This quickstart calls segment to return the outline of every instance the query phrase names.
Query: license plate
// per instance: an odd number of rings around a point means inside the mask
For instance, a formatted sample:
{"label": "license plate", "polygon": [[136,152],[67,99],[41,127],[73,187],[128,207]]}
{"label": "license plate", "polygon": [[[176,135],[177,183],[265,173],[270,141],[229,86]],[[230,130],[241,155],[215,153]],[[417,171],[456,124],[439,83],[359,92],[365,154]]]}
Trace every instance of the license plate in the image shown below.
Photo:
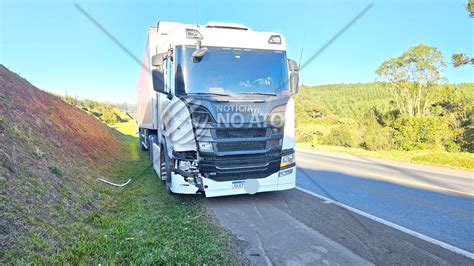
{"label": "license plate", "polygon": [[232,188],[235,189],[239,189],[244,187],[245,181],[233,181],[232,184]]}

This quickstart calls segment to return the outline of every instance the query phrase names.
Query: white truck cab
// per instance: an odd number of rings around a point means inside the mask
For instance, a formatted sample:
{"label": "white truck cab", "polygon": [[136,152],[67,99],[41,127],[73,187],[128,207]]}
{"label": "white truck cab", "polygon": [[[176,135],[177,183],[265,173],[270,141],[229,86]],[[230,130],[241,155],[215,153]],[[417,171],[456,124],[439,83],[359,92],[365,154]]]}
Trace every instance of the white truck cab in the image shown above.
{"label": "white truck cab", "polygon": [[156,27],[150,27],[137,85],[138,117],[140,144],[143,150],[149,150],[151,164],[170,192],[185,194],[205,193],[207,197],[285,190],[295,188],[294,123],[294,103],[292,96],[298,91],[298,67],[295,61],[287,59],[285,39],[280,33],[254,31],[241,24],[211,22],[202,26],[160,21]]}

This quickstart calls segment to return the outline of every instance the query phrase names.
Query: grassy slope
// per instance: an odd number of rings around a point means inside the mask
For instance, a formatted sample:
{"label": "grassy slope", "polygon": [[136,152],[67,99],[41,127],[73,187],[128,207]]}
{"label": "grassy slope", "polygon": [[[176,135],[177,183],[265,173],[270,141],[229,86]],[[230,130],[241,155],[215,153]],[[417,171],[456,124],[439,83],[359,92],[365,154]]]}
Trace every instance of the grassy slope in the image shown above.
{"label": "grassy slope", "polygon": [[137,138],[134,134],[134,121],[111,126],[123,133],[120,137],[124,144],[123,152],[132,160],[119,162],[112,171],[113,180],[117,182],[125,182],[129,176],[136,176],[128,186],[123,189],[101,185],[101,191],[112,196],[114,204],[109,206],[109,211],[104,214],[95,214],[87,219],[91,223],[83,227],[84,237],[79,244],[68,251],[66,255],[77,261],[85,257],[96,259],[104,258],[110,262],[159,263],[193,263],[228,262],[233,260],[230,245],[230,237],[211,221],[211,217],[203,206],[198,196],[171,196],[164,190],[163,183],[159,180],[153,169],[149,167],[147,154],[139,151]]}
{"label": "grassy slope", "polygon": [[40,90],[21,77],[0,65],[0,245],[0,265],[21,260],[25,262],[43,258],[49,258],[70,243],[76,242],[73,225],[89,213],[99,211],[98,202],[94,199],[96,179],[106,167],[120,158],[119,143],[112,130],[80,110],[69,105],[58,98]]}
{"label": "grassy slope", "polygon": [[[386,111],[390,110],[390,96],[388,92],[372,84],[337,84],[335,85],[326,85],[311,87],[304,87],[297,97],[298,108],[301,110],[318,110],[344,117],[355,119],[362,116],[371,108],[375,106],[381,111]],[[474,169],[474,154],[463,152],[448,153],[440,151],[424,150],[407,152],[403,151],[370,151],[359,148],[349,148],[336,146],[320,145],[315,145],[308,143],[298,143],[297,146],[307,148],[311,148],[323,151],[342,152],[357,155],[427,164],[457,168],[470,169]],[[470,83],[457,85],[461,93],[467,100],[474,101],[474,84]],[[310,119],[304,115],[299,115],[296,122],[301,124],[308,123]]]}
{"label": "grassy slope", "polygon": [[[135,130],[134,121],[112,125],[119,133],[119,137],[123,144],[122,152],[127,159],[117,163],[107,174],[112,181],[119,182],[124,182],[130,177],[134,177],[130,184],[122,189],[97,182],[97,193],[102,196],[99,201],[103,211],[91,214],[75,224],[72,229],[70,245],[64,250],[50,257],[42,256],[40,252],[30,254],[24,261],[33,261],[45,263],[59,262],[116,263],[132,262],[138,264],[151,263],[155,264],[198,263],[208,263],[213,262],[224,263],[235,262],[235,258],[232,254],[231,237],[213,222],[208,212],[202,204],[200,196],[171,196],[164,190],[162,182],[157,177],[153,169],[149,166],[147,153],[139,151]],[[70,235],[63,235],[59,236],[67,239]],[[37,251],[41,250],[40,244]]]}

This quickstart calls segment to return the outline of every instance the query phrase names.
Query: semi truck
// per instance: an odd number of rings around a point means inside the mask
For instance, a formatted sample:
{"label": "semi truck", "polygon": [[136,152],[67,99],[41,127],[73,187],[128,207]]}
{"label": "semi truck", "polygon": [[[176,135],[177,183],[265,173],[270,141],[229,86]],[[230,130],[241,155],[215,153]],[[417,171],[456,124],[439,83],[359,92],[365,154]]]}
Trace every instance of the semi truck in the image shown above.
{"label": "semi truck", "polygon": [[169,193],[192,194],[204,194],[209,197],[285,190],[295,188],[295,111],[293,95],[298,92],[299,72],[297,62],[287,58],[287,48],[284,37],[281,33],[255,31],[241,24],[217,22],[210,22],[205,25],[196,25],[173,22],[160,22],[155,26],[150,26],[137,84],[137,111],[139,139],[141,149],[149,152],[151,165]]}

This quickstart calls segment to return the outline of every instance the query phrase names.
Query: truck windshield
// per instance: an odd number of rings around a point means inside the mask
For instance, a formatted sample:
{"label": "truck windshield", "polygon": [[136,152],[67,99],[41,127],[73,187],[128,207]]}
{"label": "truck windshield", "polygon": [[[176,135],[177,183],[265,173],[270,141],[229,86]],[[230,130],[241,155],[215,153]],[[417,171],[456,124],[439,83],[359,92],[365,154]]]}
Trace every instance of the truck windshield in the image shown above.
{"label": "truck windshield", "polygon": [[194,47],[177,46],[176,49],[176,74],[175,78],[176,89],[176,93],[180,95],[187,94],[206,94],[225,95],[246,94],[269,95],[288,95],[288,78],[286,52],[281,51],[271,51],[244,49],[218,48],[208,47],[208,50],[202,58],[193,59],[192,55],[195,50]]}

